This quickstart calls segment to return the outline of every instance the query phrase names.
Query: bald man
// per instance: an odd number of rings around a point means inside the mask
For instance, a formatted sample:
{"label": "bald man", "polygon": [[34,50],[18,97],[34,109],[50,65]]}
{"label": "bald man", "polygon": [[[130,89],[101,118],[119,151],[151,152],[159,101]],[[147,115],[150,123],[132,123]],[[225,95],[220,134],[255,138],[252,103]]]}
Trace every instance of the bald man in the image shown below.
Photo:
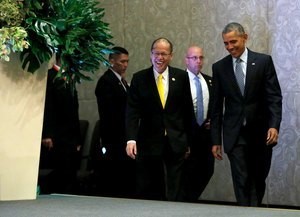
{"label": "bald man", "polygon": [[[193,104],[194,114],[194,118],[192,132],[192,142],[190,145],[190,154],[185,162],[185,191],[186,201],[191,202],[196,202],[207,185],[214,172],[214,158],[211,152],[211,146],[212,146],[210,134],[210,105],[211,99],[210,94],[212,86],[212,77],[202,73],[202,69],[204,62],[204,58],[203,49],[197,46],[192,46],[188,48],[185,56],[186,70],[189,76],[190,86]],[[201,89],[198,90],[197,83]]]}
{"label": "bald man", "polygon": [[[167,38],[158,38],[152,44],[150,54],[152,66],[134,74],[132,79],[130,88],[128,92],[128,98],[126,120],[127,138],[128,140],[126,149],[128,156],[136,160],[137,170],[137,189],[138,197],[145,199],[166,199],[172,201],[182,201],[182,190],[184,158],[188,148],[193,114],[192,105],[188,76],[184,71],[170,66],[173,54],[173,45]],[[161,91],[161,85],[164,91]]]}

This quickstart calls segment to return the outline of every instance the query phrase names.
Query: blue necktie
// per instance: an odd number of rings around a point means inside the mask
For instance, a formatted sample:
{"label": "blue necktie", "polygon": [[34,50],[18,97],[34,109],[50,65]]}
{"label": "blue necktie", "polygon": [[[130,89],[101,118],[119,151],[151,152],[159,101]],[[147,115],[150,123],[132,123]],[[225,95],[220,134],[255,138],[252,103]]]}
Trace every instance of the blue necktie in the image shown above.
{"label": "blue necktie", "polygon": [[203,97],[201,84],[198,76],[195,76],[194,78],[197,96],[197,104],[196,115],[197,123],[201,126],[204,120],[204,116],[203,101]]}
{"label": "blue necktie", "polygon": [[243,72],[241,63],[242,61],[239,57],[236,61],[235,74],[238,85],[242,94],[243,96],[244,94],[244,80],[245,76]]}

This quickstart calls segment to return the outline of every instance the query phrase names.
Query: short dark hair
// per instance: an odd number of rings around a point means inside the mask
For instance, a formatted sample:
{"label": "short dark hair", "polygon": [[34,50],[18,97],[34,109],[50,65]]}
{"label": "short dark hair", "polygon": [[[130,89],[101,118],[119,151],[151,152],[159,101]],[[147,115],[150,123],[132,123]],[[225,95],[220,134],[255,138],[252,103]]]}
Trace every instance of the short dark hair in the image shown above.
{"label": "short dark hair", "polygon": [[245,33],[244,27],[240,24],[236,22],[232,22],[228,24],[224,27],[224,28],[222,32],[222,34],[226,34],[233,31],[237,32],[240,35],[246,34]]}
{"label": "short dark hair", "polygon": [[124,54],[128,55],[129,54],[127,50],[126,49],[122,47],[117,46],[115,47],[114,47],[110,50],[112,50],[112,53],[109,54],[109,59],[115,58],[113,57],[116,55]]}
{"label": "short dark hair", "polygon": [[170,51],[172,54],[173,50],[173,45],[170,40],[166,39],[168,38],[161,37],[156,39],[155,39],[152,44],[151,47],[151,49],[152,51],[154,46],[157,42],[162,41],[167,42],[169,44],[170,48]]}

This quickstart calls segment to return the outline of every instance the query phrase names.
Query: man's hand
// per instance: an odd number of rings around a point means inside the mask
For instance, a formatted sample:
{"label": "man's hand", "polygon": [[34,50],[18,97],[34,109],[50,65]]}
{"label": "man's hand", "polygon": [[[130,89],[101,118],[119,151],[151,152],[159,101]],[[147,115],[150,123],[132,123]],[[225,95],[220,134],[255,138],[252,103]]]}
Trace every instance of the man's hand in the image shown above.
{"label": "man's hand", "polygon": [[137,158],[136,157],[137,151],[137,147],[135,142],[129,142],[128,144],[127,142],[126,151],[127,155],[133,159]]}
{"label": "man's hand", "polygon": [[266,142],[267,146],[268,145],[276,144],[278,141],[278,132],[276,128],[269,128],[267,135]]}
{"label": "man's hand", "polygon": [[191,151],[189,146],[187,150],[185,153],[185,157],[183,158],[188,159],[189,155],[190,157]]}
{"label": "man's hand", "polygon": [[49,150],[51,150],[53,147],[53,142],[51,138],[46,138],[42,139],[42,145]]}
{"label": "man's hand", "polygon": [[211,128],[210,119],[208,120],[207,121],[204,125],[205,129],[209,130]]}
{"label": "man's hand", "polygon": [[212,153],[214,157],[218,160],[223,160],[222,154],[221,145],[213,145],[212,149]]}

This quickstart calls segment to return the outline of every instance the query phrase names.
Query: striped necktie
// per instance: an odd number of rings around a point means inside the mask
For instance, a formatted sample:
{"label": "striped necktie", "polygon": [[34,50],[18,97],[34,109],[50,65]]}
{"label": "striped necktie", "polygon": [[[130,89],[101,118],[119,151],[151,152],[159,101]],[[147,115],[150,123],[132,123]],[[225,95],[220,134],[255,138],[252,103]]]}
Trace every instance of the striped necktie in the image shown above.
{"label": "striped necktie", "polygon": [[204,113],[203,102],[203,98],[202,87],[198,76],[195,76],[194,78],[196,90],[197,101],[196,116],[197,122],[199,126],[201,126],[204,120]]}
{"label": "striped necktie", "polygon": [[235,74],[236,79],[239,87],[242,94],[243,96],[244,94],[244,83],[245,75],[244,75],[241,63],[242,61],[239,57],[236,61]]}
{"label": "striped necktie", "polygon": [[121,81],[124,86],[126,91],[127,91],[129,87],[128,84],[124,78],[121,78]]}

